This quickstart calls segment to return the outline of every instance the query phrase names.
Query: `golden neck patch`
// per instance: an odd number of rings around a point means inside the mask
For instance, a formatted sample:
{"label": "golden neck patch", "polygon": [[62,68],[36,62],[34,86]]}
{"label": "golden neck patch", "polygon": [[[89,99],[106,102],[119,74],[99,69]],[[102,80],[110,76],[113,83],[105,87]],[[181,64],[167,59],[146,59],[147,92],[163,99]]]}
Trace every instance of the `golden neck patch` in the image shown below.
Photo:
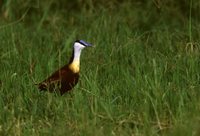
{"label": "golden neck patch", "polygon": [[80,62],[78,61],[73,61],[69,66],[69,67],[74,73],[78,73],[80,70]]}

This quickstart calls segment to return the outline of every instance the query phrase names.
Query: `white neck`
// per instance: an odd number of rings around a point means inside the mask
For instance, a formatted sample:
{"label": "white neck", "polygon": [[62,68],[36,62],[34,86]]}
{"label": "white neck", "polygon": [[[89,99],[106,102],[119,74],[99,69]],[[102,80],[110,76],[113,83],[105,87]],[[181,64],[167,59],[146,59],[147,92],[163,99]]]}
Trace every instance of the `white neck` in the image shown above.
{"label": "white neck", "polygon": [[80,62],[80,57],[82,49],[80,48],[74,48],[74,58],[72,62],[73,63],[77,63],[79,66]]}
{"label": "white neck", "polygon": [[75,72],[75,73],[79,72],[80,66],[80,58],[81,52],[84,47],[84,46],[79,43],[75,43],[74,46],[74,54],[73,59],[69,67],[71,67],[69,68]]}

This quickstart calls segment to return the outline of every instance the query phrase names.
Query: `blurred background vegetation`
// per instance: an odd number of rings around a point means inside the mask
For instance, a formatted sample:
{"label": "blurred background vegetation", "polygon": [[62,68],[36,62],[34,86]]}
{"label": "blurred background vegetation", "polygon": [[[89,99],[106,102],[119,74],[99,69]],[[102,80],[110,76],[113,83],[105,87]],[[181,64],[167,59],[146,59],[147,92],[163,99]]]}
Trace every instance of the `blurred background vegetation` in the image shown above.
{"label": "blurred background vegetation", "polygon": [[[183,37],[188,41],[194,40],[193,41],[197,40],[199,36],[196,32],[200,24],[200,19],[199,15],[200,11],[200,1],[192,0],[129,0],[113,0],[109,1],[103,0],[99,1],[87,0],[76,0],[72,1],[68,0],[59,0],[61,1],[53,0],[41,0],[43,1],[35,0],[0,0],[0,5],[1,13],[0,17],[1,21],[0,23],[3,24],[15,23],[20,22],[27,26],[34,29],[47,28],[56,29],[60,26],[65,26],[65,28],[70,29],[71,26],[79,26],[83,23],[90,27],[89,23],[94,23],[95,21],[93,18],[104,15],[108,15],[111,19],[116,17],[119,18],[111,23],[122,24],[124,23],[130,29],[133,31],[138,31],[142,32],[152,30],[158,28],[164,29],[169,27],[169,30],[176,31],[182,30]],[[82,15],[82,18],[78,17]],[[193,36],[190,34],[193,33]]]}
{"label": "blurred background vegetation", "polygon": [[159,0],[113,0],[109,1],[103,0],[99,1],[87,0],[76,0],[72,1],[68,0],[59,0],[61,1],[53,0],[41,0],[43,1],[35,0],[17,0],[19,1],[11,0],[0,0],[1,16],[1,20],[8,22],[16,21],[23,18],[23,22],[28,25],[31,25],[31,22],[36,20],[41,21],[40,19],[43,18],[41,23],[44,25],[50,24],[51,25],[60,25],[61,22],[66,25],[70,23],[75,24],[77,23],[75,14],[81,14],[86,17],[92,13],[98,15],[106,12],[112,16],[118,15],[121,20],[130,25],[130,28],[137,28],[139,27],[146,30],[157,25],[170,23],[174,29],[178,28],[187,27],[187,26],[190,16],[193,23],[198,25],[200,20],[199,14],[200,10],[200,2],[195,0]]}

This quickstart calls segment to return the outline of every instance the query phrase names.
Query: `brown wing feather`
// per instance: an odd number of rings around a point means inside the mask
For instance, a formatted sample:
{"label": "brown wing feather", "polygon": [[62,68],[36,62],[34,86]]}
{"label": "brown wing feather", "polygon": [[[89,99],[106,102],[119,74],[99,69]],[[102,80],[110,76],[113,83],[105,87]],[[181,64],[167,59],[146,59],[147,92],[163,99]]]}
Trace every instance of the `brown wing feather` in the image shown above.
{"label": "brown wing feather", "polygon": [[57,91],[59,90],[61,94],[63,94],[68,91],[72,89],[77,83],[79,78],[79,73],[74,73],[68,66],[70,65],[66,65],[60,69],[56,71],[49,77],[43,81],[44,82],[39,83],[39,89],[42,90],[49,90],[50,92]]}

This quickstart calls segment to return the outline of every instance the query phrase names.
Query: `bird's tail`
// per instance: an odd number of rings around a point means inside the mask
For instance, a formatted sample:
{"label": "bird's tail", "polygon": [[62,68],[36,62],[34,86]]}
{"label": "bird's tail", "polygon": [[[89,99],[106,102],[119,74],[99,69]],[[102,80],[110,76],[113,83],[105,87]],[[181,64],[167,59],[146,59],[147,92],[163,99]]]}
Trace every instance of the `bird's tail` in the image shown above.
{"label": "bird's tail", "polygon": [[47,90],[47,84],[43,83],[38,83],[40,84],[34,84],[37,85],[40,90]]}

